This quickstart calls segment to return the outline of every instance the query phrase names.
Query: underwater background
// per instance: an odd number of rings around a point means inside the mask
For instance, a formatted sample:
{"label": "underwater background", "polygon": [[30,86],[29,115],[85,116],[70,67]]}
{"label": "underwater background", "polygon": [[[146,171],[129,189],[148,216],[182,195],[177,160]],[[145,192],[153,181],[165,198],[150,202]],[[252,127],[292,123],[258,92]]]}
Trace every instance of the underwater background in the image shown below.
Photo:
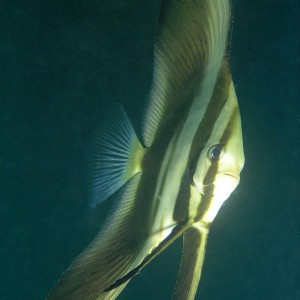
{"label": "underwater background", "polygon": [[[159,0],[26,0],[0,0],[0,267],[0,300],[44,299],[51,288],[71,262],[91,241],[108,215],[114,203],[105,203],[94,212],[87,207],[86,154],[95,129],[111,106],[117,102],[122,104],[139,134],[141,118],[148,95],[152,77],[153,59],[153,37],[160,6]],[[287,300],[300,299],[300,213],[299,152],[300,148],[299,65],[299,0],[234,0],[233,5],[234,22],[231,43],[231,67],[241,112],[246,162],[239,187],[224,204],[211,228],[202,277],[196,299],[217,300],[269,300]],[[119,299],[171,299],[179,264],[181,241],[178,240],[131,281]]]}

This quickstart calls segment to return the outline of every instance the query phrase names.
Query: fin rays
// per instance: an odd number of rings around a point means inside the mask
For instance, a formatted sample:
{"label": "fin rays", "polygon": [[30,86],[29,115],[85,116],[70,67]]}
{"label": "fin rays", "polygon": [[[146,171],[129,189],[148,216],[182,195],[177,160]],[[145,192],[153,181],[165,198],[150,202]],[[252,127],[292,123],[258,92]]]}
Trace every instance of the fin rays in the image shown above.
{"label": "fin rays", "polygon": [[121,291],[125,286],[124,284],[116,289],[107,293],[103,291],[120,277],[124,276],[130,270],[136,259],[141,252],[145,241],[139,237],[135,230],[135,220],[132,214],[136,192],[140,179],[141,175],[137,174],[122,188],[117,197],[118,204],[116,209],[107,223],[103,230],[83,253],[74,261],[53,290],[46,300],[53,300],[96,299],[114,299]]}
{"label": "fin rays", "polygon": [[162,120],[165,120],[165,114],[179,110],[187,109],[192,96],[196,89],[201,88],[201,79],[210,69],[219,64],[225,54],[227,35],[229,30],[230,10],[229,1],[211,0],[187,0],[183,1],[173,0],[163,1],[155,43],[154,69],[153,80],[148,107],[145,116],[143,126],[143,136],[145,145],[149,147],[162,129]]}
{"label": "fin rays", "polygon": [[105,200],[123,186],[132,176],[141,171],[140,163],[143,151],[143,149],[126,114],[121,106],[118,106],[113,116],[109,122],[106,122],[104,127],[97,131],[97,138],[92,148],[92,152],[90,156],[91,183],[90,190],[91,205],[94,206]]}

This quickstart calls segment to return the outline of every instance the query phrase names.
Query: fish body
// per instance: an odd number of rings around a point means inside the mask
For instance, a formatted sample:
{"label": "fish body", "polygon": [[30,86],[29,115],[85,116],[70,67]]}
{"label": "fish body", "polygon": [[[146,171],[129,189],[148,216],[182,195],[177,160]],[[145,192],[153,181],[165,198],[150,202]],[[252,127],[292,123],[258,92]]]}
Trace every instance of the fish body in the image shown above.
{"label": "fish body", "polygon": [[142,126],[142,144],[138,139],[130,122],[123,108],[118,107],[109,123],[100,130],[93,152],[93,183],[92,204],[97,205],[116,193],[117,206],[104,228],[90,245],[73,263],[50,293],[47,299],[98,299],[115,299],[125,287],[132,277],[136,274],[176,239],[183,235],[184,245],[181,264],[173,298],[179,300],[194,299],[201,273],[205,252],[205,247],[210,226],[223,203],[239,183],[239,176],[244,164],[241,122],[237,100],[227,60],[228,37],[231,21],[229,0],[163,0],[155,40],[154,70],[149,102]]}

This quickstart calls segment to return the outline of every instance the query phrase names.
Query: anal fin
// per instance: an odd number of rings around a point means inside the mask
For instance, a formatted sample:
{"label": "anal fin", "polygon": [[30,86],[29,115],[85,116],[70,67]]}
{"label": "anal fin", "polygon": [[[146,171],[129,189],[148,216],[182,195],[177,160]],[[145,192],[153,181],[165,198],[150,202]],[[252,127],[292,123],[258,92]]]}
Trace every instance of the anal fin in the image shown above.
{"label": "anal fin", "polygon": [[118,206],[108,221],[104,229],[78,258],[74,260],[71,265],[50,293],[47,300],[111,300],[116,298],[127,284],[122,284],[117,288],[107,293],[103,291],[115,282],[119,278],[123,276],[135,267],[135,262],[139,256],[147,256],[142,252],[148,237],[143,238],[138,235],[139,228],[136,228],[135,217],[132,213],[137,189],[141,175],[137,173],[120,191],[118,195]]}
{"label": "anal fin", "polygon": [[180,223],[173,228],[171,233],[156,247],[152,250],[153,251],[146,256],[145,256],[141,263],[134,268],[129,272],[124,275],[124,276],[119,278],[111,285],[107,288],[106,287],[105,292],[108,292],[113,290],[126,283],[132,278],[136,275],[147,265],[162,252],[169,246],[180,236],[192,225],[187,221],[188,222],[184,222]]}

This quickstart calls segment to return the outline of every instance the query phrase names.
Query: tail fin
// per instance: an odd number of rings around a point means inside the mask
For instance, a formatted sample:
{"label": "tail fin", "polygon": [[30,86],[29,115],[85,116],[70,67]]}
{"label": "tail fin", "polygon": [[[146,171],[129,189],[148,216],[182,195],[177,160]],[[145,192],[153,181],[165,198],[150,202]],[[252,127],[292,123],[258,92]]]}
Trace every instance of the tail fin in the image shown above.
{"label": "tail fin", "polygon": [[91,184],[90,189],[91,206],[95,206],[104,201],[122,187],[132,176],[141,171],[141,162],[144,150],[138,139],[129,119],[121,105],[117,105],[117,107],[109,114],[109,118],[100,129],[96,132],[96,136],[90,152],[89,166],[90,172],[90,180]]}

